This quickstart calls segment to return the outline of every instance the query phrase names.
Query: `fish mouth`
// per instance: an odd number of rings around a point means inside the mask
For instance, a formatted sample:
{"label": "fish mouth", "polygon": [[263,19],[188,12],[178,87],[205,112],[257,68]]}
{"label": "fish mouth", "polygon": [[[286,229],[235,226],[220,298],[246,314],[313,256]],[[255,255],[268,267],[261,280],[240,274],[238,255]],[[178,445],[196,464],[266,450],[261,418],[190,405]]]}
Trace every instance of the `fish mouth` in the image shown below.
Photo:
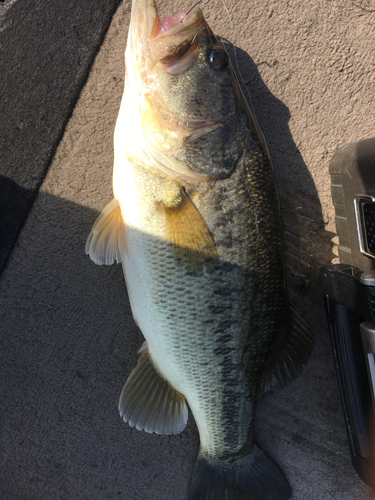
{"label": "fish mouth", "polygon": [[187,16],[183,11],[173,16],[168,16],[161,22],[159,18],[159,23],[157,23],[156,30],[155,32],[151,34],[151,38],[158,38],[168,36],[175,35],[183,33],[187,31],[196,30],[200,26],[201,26],[204,20],[202,12],[200,8],[193,9]]}
{"label": "fish mouth", "polygon": [[198,42],[200,32],[204,29],[205,22],[201,8],[195,8],[187,15],[183,12],[173,15],[168,16],[162,21],[159,16],[157,6],[154,0],[133,0],[131,18],[131,24],[129,34],[133,56],[133,63],[137,63],[141,72],[149,72],[158,63],[168,65],[173,63],[185,55],[188,50]]}

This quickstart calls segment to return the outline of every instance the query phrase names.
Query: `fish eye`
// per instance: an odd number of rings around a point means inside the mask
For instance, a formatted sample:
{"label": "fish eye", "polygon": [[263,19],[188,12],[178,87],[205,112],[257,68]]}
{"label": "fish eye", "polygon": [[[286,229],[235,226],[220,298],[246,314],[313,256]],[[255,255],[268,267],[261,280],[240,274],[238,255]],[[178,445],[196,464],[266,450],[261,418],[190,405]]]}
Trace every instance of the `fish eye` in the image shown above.
{"label": "fish eye", "polygon": [[208,60],[211,65],[215,68],[220,69],[225,69],[228,65],[228,56],[226,52],[226,51],[219,47],[215,47],[210,50],[208,54]]}

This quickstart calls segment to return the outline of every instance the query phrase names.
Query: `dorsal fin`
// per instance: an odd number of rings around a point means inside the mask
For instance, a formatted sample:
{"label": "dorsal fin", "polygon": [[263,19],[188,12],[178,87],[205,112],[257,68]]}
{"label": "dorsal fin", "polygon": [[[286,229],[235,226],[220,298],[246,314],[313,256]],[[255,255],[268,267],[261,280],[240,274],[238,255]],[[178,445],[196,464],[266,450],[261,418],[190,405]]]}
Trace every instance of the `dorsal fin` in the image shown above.
{"label": "dorsal fin", "polygon": [[168,208],[162,202],[160,205],[165,221],[167,239],[171,244],[178,260],[199,276],[203,273],[202,264],[210,265],[218,261],[218,255],[216,246],[209,229],[204,219],[191,199],[186,192],[181,190],[182,202],[176,207]]}
{"label": "dorsal fin", "polygon": [[119,404],[119,411],[123,420],[139,430],[143,429],[150,433],[154,432],[160,434],[176,434],[180,432],[185,428],[188,416],[188,412],[185,397],[171,386],[168,381],[161,376],[155,367],[148,350],[146,341],[140,350],[141,355],[135,368],[130,375],[121,393]]}
{"label": "dorsal fin", "polygon": [[289,288],[293,289],[296,283],[299,284],[306,282],[305,273],[310,266],[311,256],[311,245],[308,240],[309,235],[313,233],[311,227],[313,220],[300,214],[298,209],[283,209],[282,214],[285,244],[285,268],[287,283]]}
{"label": "dorsal fin", "polygon": [[260,394],[273,388],[285,386],[297,376],[309,359],[313,345],[313,338],[311,330],[300,312],[293,299],[297,295],[295,290],[296,286],[306,282],[303,268],[307,269],[310,265],[311,253],[310,255],[311,245],[308,240],[309,235],[314,232],[311,228],[313,220],[300,214],[298,209],[283,209],[282,213],[285,242],[285,251],[284,256],[287,293],[284,318],[280,327],[277,338],[267,358],[261,381]]}
{"label": "dorsal fin", "polygon": [[277,339],[267,359],[265,368],[263,372],[260,393],[262,393],[278,385],[285,386],[297,376],[308,361],[313,345],[313,338],[311,330],[293,301],[289,300],[289,306],[282,326]]}
{"label": "dorsal fin", "polygon": [[104,209],[95,222],[87,239],[85,251],[96,264],[104,264],[108,265],[113,264],[116,260],[119,264],[122,260],[122,256],[126,251],[126,245],[125,226],[119,202],[114,198]]}

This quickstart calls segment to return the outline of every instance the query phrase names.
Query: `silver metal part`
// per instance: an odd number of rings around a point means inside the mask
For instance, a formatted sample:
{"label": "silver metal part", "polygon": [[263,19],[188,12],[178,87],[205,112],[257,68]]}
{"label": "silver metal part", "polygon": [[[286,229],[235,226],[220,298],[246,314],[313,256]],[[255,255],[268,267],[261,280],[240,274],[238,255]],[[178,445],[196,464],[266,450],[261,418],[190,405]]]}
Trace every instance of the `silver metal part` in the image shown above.
{"label": "silver metal part", "polygon": [[368,374],[369,379],[370,383],[372,402],[374,411],[375,413],[375,325],[372,323],[366,321],[361,324],[360,327],[365,355]]}
{"label": "silver metal part", "polygon": [[371,270],[363,273],[362,274],[360,277],[360,282],[364,284],[365,285],[371,286],[375,286],[375,270]]}
{"label": "silver metal part", "polygon": [[366,233],[364,224],[363,207],[364,203],[375,203],[375,198],[371,196],[367,195],[354,195],[354,203],[355,215],[357,230],[360,252],[364,255],[371,258],[375,258],[375,254],[369,253],[368,249]]}

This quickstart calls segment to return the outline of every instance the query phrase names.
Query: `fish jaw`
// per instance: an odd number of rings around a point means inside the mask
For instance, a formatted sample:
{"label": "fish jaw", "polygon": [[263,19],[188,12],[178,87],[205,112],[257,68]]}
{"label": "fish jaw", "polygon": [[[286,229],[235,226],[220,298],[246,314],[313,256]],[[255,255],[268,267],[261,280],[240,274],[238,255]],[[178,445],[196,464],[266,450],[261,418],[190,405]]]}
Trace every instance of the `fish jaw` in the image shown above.
{"label": "fish jaw", "polygon": [[127,47],[125,57],[127,70],[131,68],[135,69],[137,80],[142,80],[149,69],[150,65],[148,42],[151,38],[153,33],[159,29],[160,25],[160,21],[157,10],[156,3],[152,0],[133,0],[130,26],[129,30]]}
{"label": "fish jaw", "polygon": [[160,26],[160,20],[154,0],[133,0],[127,44],[125,55],[125,86],[115,130],[114,142],[115,156],[115,172],[123,169],[126,157],[140,158],[140,163],[147,163],[146,146],[144,138],[142,123],[142,109],[148,92],[147,85],[147,75],[151,68],[148,44],[153,32],[158,30]]}

